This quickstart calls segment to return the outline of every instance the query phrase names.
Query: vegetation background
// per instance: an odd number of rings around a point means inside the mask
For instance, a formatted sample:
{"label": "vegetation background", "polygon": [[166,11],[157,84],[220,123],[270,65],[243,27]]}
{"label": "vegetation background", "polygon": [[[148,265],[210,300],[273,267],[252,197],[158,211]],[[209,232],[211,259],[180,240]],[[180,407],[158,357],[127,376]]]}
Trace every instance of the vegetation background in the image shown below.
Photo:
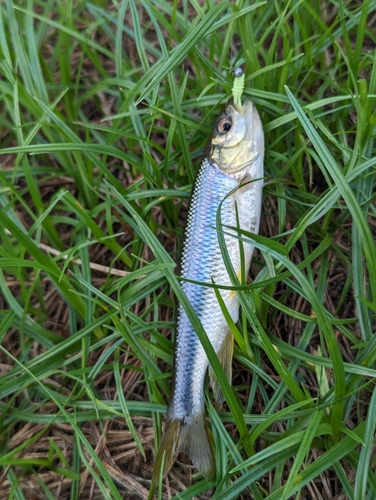
{"label": "vegetation background", "polygon": [[236,2],[143,0],[0,0],[0,499],[146,499],[150,481],[154,452],[160,439],[170,388],[175,303],[171,291],[180,285],[174,274],[191,186],[214,120],[231,91],[229,68],[243,58],[246,64],[246,95],[251,96],[262,115],[267,145],[262,228],[248,284],[237,286],[242,306],[241,321],[233,329],[236,341],[233,385],[224,387],[228,403],[218,411],[211,404],[210,389],[207,400],[216,448],[218,471],[215,486],[195,472],[183,454],[158,489],[159,498],[192,499],[375,499],[376,349],[376,218],[375,189],[376,1],[366,0]]}

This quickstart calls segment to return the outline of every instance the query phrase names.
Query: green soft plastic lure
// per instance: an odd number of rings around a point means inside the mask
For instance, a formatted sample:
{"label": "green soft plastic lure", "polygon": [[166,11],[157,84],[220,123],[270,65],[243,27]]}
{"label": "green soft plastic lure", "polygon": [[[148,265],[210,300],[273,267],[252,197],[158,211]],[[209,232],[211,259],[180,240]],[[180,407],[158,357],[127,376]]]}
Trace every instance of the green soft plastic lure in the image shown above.
{"label": "green soft plastic lure", "polygon": [[241,107],[241,97],[244,89],[245,79],[245,74],[241,66],[234,68],[231,72],[235,78],[234,79],[232,90],[232,94],[235,107]]}

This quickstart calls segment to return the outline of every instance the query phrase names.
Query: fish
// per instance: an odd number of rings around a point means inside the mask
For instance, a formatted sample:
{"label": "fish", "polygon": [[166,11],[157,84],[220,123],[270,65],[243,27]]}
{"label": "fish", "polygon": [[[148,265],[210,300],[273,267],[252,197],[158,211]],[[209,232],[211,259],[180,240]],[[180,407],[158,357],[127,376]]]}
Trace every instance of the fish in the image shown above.
{"label": "fish", "polygon": [[[243,105],[230,99],[215,124],[195,180],[187,216],[180,267],[183,290],[194,309],[221,363],[230,383],[234,340],[213,288],[200,285],[189,281],[228,286],[233,285],[225,265],[218,240],[217,211],[221,210],[221,221],[226,230],[224,235],[226,247],[233,267],[240,280],[242,275],[242,260],[244,256],[243,269],[248,274],[254,247],[248,243],[243,243],[241,251],[237,231],[226,227],[238,227],[249,232],[258,233],[260,224],[263,182],[264,136],[260,117],[253,102],[247,97]],[[219,405],[223,403],[223,395],[199,339],[181,304],[178,309],[173,370],[174,374],[172,395],[168,409],[164,433],[155,457],[151,486],[152,491],[157,488],[161,470],[163,475],[171,468],[179,452],[186,452],[197,469],[210,480],[215,480],[216,471],[211,431],[207,423],[204,399],[204,386],[206,374],[209,367],[209,376],[215,399]],[[235,290],[220,289],[221,296],[233,321],[237,322],[239,315],[239,301]]]}

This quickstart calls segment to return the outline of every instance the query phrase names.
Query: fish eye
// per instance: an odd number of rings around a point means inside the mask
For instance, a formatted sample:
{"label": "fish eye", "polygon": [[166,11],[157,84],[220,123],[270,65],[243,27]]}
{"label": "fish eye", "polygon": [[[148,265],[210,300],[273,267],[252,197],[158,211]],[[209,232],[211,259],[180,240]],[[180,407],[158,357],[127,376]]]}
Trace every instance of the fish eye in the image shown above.
{"label": "fish eye", "polygon": [[229,118],[223,118],[218,122],[217,129],[218,133],[222,134],[226,134],[231,128],[232,126],[232,124]]}

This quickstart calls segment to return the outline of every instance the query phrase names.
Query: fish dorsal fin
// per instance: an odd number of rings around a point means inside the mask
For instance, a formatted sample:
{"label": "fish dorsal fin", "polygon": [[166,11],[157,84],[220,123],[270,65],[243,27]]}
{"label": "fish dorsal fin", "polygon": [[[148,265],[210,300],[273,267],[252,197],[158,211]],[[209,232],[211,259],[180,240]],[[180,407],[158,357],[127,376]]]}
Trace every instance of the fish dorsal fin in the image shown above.
{"label": "fish dorsal fin", "polygon": [[[229,330],[217,354],[219,360],[225,372],[228,381],[231,385],[232,375],[232,362],[234,346],[234,338],[230,330]],[[224,396],[217,378],[211,366],[209,366],[209,375],[210,385],[211,385],[216,403],[219,407],[223,404],[224,400]]]}

